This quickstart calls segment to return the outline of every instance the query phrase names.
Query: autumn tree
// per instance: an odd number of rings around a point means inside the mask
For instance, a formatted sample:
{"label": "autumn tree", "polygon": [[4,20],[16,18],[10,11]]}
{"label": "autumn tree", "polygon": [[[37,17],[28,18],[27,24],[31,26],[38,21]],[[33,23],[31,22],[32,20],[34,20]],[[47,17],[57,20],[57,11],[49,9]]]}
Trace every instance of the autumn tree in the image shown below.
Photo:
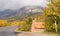
{"label": "autumn tree", "polygon": [[[46,30],[52,32],[50,31],[54,31],[55,33],[55,31],[59,32],[60,30],[59,28],[60,24],[60,0],[49,0],[49,4],[48,5],[45,9],[43,15],[45,19],[46,23]],[[57,16],[58,16],[58,17],[57,18]],[[59,18],[59,19],[58,20],[58,18]],[[55,25],[56,25],[56,26],[55,27]],[[57,26],[59,27],[56,27]]]}

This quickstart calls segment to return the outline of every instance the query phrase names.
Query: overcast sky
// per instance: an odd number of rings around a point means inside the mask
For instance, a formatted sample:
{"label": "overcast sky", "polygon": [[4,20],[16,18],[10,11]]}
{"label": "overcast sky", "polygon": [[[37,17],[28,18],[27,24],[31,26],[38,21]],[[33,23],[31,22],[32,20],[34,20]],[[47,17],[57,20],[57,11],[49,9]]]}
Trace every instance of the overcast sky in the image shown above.
{"label": "overcast sky", "polygon": [[24,6],[31,6],[35,5],[44,6],[48,3],[47,2],[46,0],[0,0],[0,10],[9,9],[18,9]]}

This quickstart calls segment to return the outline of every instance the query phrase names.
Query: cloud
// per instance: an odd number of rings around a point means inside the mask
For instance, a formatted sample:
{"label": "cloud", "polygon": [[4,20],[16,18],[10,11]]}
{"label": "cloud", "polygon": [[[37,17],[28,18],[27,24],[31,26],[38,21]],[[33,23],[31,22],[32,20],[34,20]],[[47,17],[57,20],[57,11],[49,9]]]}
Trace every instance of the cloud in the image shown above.
{"label": "cloud", "polygon": [[47,3],[49,3],[45,0],[0,0],[0,10],[9,9],[18,9],[24,6],[30,6],[37,5],[42,6],[46,6]]}

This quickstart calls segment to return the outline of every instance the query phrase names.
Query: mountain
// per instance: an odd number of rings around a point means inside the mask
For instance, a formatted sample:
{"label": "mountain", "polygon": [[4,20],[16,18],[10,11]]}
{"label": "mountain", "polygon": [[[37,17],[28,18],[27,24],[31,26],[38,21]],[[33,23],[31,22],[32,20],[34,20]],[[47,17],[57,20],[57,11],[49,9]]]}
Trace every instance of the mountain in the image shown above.
{"label": "mountain", "polygon": [[0,11],[0,19],[10,19],[8,18],[13,17],[18,18],[16,17],[22,18],[31,16],[35,15],[39,15],[42,14],[43,8],[44,7],[36,6],[25,6],[17,10],[12,10],[8,9],[3,11]]}
{"label": "mountain", "polygon": [[15,16],[17,12],[16,10],[12,10],[6,9],[8,10],[0,11],[0,19],[4,19],[12,16]]}
{"label": "mountain", "polygon": [[44,12],[41,12],[45,9],[43,7],[39,6],[26,6],[22,8],[19,8],[21,9],[17,11],[19,12],[18,15],[19,17],[24,18],[25,17],[37,15],[37,16],[42,14]]}

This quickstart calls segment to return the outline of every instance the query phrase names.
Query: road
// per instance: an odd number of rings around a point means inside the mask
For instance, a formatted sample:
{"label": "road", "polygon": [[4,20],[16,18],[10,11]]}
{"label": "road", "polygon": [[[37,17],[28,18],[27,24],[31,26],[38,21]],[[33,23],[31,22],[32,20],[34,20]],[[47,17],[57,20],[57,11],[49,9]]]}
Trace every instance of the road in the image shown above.
{"label": "road", "polygon": [[14,34],[16,28],[18,27],[14,26],[9,26],[7,27],[0,27],[0,36],[16,36],[15,32]]}
{"label": "road", "polygon": [[7,32],[3,31],[5,32],[0,32],[0,36],[15,36],[17,35],[13,32]]}
{"label": "road", "polygon": [[15,32],[0,32],[0,36],[56,36],[58,35],[54,35],[42,33],[38,33],[26,32],[21,32],[16,34]]}
{"label": "road", "polygon": [[19,32],[15,33],[14,30],[18,27],[14,26],[10,26],[12,27],[0,27],[0,36],[55,36],[57,35],[52,35],[43,33],[39,33],[29,32],[23,32],[17,33]]}

